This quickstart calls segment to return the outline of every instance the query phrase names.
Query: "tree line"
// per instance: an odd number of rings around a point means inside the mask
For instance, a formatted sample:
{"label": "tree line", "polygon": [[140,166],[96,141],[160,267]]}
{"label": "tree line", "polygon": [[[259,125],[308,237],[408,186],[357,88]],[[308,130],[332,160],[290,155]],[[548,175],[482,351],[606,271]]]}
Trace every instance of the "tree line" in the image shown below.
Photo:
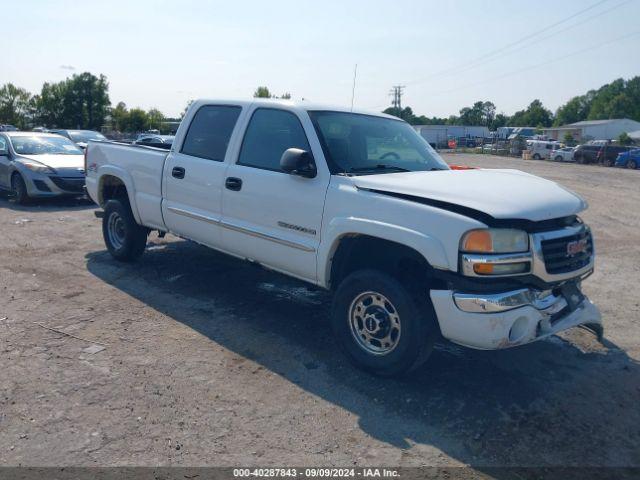
{"label": "tree line", "polygon": [[591,90],[583,95],[574,97],[556,110],[555,114],[545,107],[539,99],[534,100],[525,108],[516,112],[510,116],[503,113],[496,113],[496,105],[490,101],[477,101],[471,106],[462,108],[457,115],[452,115],[447,118],[429,117],[422,115],[416,116],[410,107],[403,108],[389,107],[383,112],[399,117],[414,125],[458,125],[485,126],[492,130],[505,126],[521,127],[526,126],[544,128],[542,127],[558,126],[585,120],[595,120],[617,118],[629,118],[640,122],[640,75],[628,80],[618,79],[595,90]]}
{"label": "tree line", "polygon": [[[165,121],[180,119],[167,118],[157,109],[144,110],[140,108],[128,108],[122,101],[112,107],[108,92],[109,85],[105,75],[95,76],[88,71],[54,83],[44,83],[39,94],[34,95],[24,89],[8,83],[0,87],[0,123],[7,123],[25,129],[40,125],[50,128],[73,128],[99,130],[104,126],[122,132],[137,132],[150,129],[160,129]],[[458,114],[445,118],[416,115],[410,107],[399,108],[389,107],[384,112],[401,118],[412,124],[437,124],[485,126],[492,130],[502,126],[530,126],[539,128],[562,125],[579,121],[615,118],[629,118],[640,121],[640,75],[627,80],[618,79],[597,89],[572,98],[554,113],[545,107],[539,99],[534,100],[525,108],[510,115],[498,113],[495,104],[490,101],[477,101],[472,105],[461,109]],[[254,90],[253,97],[291,99],[291,94],[287,92],[279,96],[275,95],[264,85]]]}
{"label": "tree line", "polygon": [[50,128],[62,128],[100,130],[104,127],[122,132],[138,132],[150,129],[161,129],[163,122],[173,119],[166,118],[158,109],[153,108],[147,111],[140,108],[129,109],[122,101],[112,108],[108,90],[109,86],[107,79],[104,75],[96,76],[88,72],[76,74],[62,81],[51,83],[45,81],[39,93],[33,95],[27,90],[8,83],[0,87],[0,123],[13,125],[21,129],[27,129],[39,126]]}

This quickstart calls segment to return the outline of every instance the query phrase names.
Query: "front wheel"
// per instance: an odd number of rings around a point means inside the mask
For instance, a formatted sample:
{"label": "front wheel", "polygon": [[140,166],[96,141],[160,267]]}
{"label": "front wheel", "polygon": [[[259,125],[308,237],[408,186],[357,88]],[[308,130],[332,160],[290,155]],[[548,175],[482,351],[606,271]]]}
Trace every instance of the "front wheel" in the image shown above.
{"label": "front wheel", "polygon": [[28,203],[30,199],[27,190],[26,184],[21,174],[16,172],[12,175],[11,180],[11,186],[13,198],[14,202],[20,205],[24,205]]}
{"label": "front wheel", "polygon": [[634,160],[629,160],[627,164],[627,168],[630,169],[636,169],[637,167],[637,162]]}
{"label": "front wheel", "polygon": [[339,286],[334,297],[332,309],[332,329],[343,349],[355,365],[371,373],[382,376],[397,376],[418,366],[426,360],[433,347],[437,332],[435,317],[427,298],[428,292],[424,292],[425,297],[424,301],[414,298],[401,283],[389,275],[373,270],[360,270],[349,275]]}
{"label": "front wheel", "polygon": [[541,156],[540,155],[536,153],[536,154],[533,155],[533,159],[536,160],[540,160],[541,158]]}
{"label": "front wheel", "polygon": [[559,162],[563,161],[563,157],[561,156],[556,156],[555,159],[555,161]]}
{"label": "front wheel", "polygon": [[148,229],[137,224],[133,216],[128,201],[121,199],[109,200],[105,205],[102,225],[105,244],[110,253],[116,260],[129,262],[133,261],[140,257],[145,250],[148,233]]}

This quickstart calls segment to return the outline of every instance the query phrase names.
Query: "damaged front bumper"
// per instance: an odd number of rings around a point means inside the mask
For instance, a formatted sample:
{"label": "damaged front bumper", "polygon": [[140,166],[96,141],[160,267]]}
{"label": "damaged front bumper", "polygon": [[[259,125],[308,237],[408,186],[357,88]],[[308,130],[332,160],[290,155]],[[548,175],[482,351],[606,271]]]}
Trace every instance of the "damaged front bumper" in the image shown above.
{"label": "damaged front bumper", "polygon": [[598,309],[587,297],[582,294],[575,282],[560,288],[544,291],[526,288],[499,293],[483,294],[464,293],[450,290],[432,290],[430,295],[443,336],[455,343],[478,349],[500,349],[529,343],[576,326],[582,325],[594,331],[600,338],[602,333],[601,317]]}

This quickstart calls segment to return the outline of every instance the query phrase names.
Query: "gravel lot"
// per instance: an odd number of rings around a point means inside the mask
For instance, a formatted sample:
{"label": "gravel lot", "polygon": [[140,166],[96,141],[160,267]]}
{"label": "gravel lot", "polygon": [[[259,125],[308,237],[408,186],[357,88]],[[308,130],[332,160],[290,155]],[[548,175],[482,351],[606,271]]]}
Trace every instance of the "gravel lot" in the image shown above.
{"label": "gravel lot", "polygon": [[[603,311],[606,338],[602,345],[588,332],[579,329],[534,344],[502,352],[479,352],[447,345],[440,346],[423,369],[404,380],[378,380],[350,367],[327,331],[327,294],[176,238],[150,236],[150,248],[137,265],[116,264],[104,250],[99,219],[94,218],[92,205],[76,201],[41,202],[25,208],[0,200],[0,465],[222,465],[226,466],[315,465],[473,465],[480,470],[491,465],[591,465],[640,466],[640,255],[640,172],[463,154],[446,157],[451,163],[524,170],[559,182],[584,196],[592,206],[583,217],[594,229],[598,256],[596,273],[585,283],[585,291]],[[83,339],[60,335],[37,324],[63,330]],[[103,343],[106,349],[90,354],[91,341]]]}

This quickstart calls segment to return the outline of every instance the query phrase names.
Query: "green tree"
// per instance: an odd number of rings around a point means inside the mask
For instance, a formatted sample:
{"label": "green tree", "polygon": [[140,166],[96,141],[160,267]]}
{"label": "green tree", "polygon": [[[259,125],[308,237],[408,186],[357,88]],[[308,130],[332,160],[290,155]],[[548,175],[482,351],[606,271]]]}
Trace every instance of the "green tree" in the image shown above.
{"label": "green tree", "polygon": [[573,136],[570,132],[566,132],[564,136],[563,141],[566,145],[570,146],[574,146],[576,144],[575,140]]}
{"label": "green tree", "polygon": [[25,128],[31,117],[32,107],[33,103],[31,94],[27,90],[17,87],[11,83],[7,83],[0,88],[0,123],[6,123],[14,125],[20,128]]}
{"label": "green tree", "polygon": [[536,99],[525,109],[517,112],[512,116],[509,122],[510,126],[521,127],[525,126],[548,127],[552,124],[552,115],[551,111],[545,108],[540,100]]}
{"label": "green tree", "polygon": [[490,126],[494,119],[496,108],[492,102],[488,101],[477,101],[470,107],[464,107],[460,112],[459,122],[464,125],[479,126]]}
{"label": "green tree", "polygon": [[283,93],[280,97],[282,99],[290,99],[292,98],[290,93],[288,92]]}
{"label": "green tree", "polygon": [[160,130],[165,119],[165,118],[162,112],[155,108],[151,108],[147,113],[147,129],[156,129]]}
{"label": "green tree", "polygon": [[272,95],[267,86],[259,86],[255,91],[253,95],[254,98],[272,98]]}
{"label": "green tree", "polygon": [[127,118],[127,125],[125,131],[132,132],[140,132],[145,131],[149,122],[147,112],[140,108],[134,108],[129,110]]}
{"label": "green tree", "polygon": [[121,132],[126,131],[128,124],[128,117],[129,113],[126,106],[125,102],[118,102],[115,108],[111,109],[111,116],[114,129]]}
{"label": "green tree", "polygon": [[618,142],[622,145],[629,145],[634,142],[633,141],[631,137],[625,132],[624,132],[620,134],[618,138]]}

